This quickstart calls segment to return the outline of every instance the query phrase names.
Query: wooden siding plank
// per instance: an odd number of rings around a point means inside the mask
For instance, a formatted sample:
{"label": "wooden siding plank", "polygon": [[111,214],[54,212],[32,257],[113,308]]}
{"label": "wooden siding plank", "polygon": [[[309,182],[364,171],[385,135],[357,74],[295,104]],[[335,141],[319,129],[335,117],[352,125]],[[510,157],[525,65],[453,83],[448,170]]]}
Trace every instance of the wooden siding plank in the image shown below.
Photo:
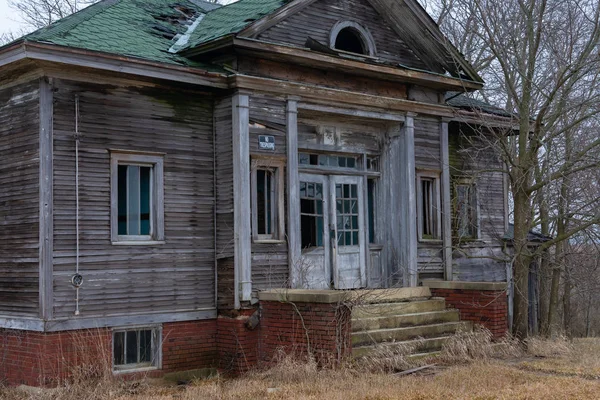
{"label": "wooden siding plank", "polygon": [[30,82],[22,83],[0,90],[0,315],[8,317],[0,321],[0,326],[30,326],[29,322],[22,324],[13,320],[12,316],[33,318],[39,316],[41,296],[40,287],[40,161],[40,81],[37,79]]}
{"label": "wooden siding plank", "polygon": [[[74,100],[77,93],[80,103],[80,272],[85,279],[80,291],[80,319],[103,317],[108,321],[114,315],[134,316],[145,313],[176,313],[215,308],[214,169],[213,130],[213,101],[211,97],[180,88],[123,86],[56,80],[54,98],[54,271],[53,278],[55,319],[72,321],[75,308],[75,291],[68,281],[75,270],[75,255]],[[164,223],[165,243],[152,245],[112,245],[110,238],[110,149],[164,153]]]}

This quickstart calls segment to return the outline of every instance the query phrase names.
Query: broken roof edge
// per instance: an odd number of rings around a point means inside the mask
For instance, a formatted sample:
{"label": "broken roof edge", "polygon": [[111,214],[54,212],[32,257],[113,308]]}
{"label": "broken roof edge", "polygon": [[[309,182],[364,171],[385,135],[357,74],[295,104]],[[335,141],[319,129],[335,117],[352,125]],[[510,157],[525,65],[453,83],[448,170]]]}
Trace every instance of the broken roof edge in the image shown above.
{"label": "broken roof edge", "polygon": [[222,89],[229,89],[228,78],[231,74],[227,71],[211,71],[195,66],[184,66],[163,62],[159,62],[137,57],[125,56],[97,51],[26,40],[22,38],[0,49],[0,68],[24,59],[28,59],[88,68],[121,73],[143,77],[186,83]]}

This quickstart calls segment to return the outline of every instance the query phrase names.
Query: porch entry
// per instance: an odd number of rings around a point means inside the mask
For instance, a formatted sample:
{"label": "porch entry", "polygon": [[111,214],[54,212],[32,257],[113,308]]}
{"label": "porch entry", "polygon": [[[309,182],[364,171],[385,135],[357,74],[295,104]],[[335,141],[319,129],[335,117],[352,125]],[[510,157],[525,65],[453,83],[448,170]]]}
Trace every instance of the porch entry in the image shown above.
{"label": "porch entry", "polygon": [[339,289],[359,288],[366,286],[366,275],[365,210],[363,184],[365,178],[360,176],[315,174],[311,173],[299,173],[301,259],[297,271],[302,285],[309,288],[320,289],[334,288]]}

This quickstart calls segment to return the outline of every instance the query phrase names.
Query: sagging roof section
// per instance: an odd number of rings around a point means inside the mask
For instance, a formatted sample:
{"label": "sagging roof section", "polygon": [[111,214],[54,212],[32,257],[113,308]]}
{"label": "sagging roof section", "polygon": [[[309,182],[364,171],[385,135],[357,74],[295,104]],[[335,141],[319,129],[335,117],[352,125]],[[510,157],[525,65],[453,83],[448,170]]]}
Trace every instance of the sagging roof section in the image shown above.
{"label": "sagging roof section", "polygon": [[213,70],[210,66],[192,61],[185,57],[168,51],[181,35],[185,34],[195,19],[215,9],[215,5],[197,0],[192,1],[184,0],[103,0],[37,31],[25,36],[21,40],[34,42],[49,43],[70,47],[147,59],[153,61],[200,67],[204,69]]}

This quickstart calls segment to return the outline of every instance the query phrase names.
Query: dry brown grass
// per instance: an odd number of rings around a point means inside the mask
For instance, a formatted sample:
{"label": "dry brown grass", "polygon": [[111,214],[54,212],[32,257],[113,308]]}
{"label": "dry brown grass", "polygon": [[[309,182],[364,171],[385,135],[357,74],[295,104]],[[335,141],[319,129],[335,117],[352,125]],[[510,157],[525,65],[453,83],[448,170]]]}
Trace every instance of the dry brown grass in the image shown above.
{"label": "dry brown grass", "polygon": [[[276,367],[269,370],[250,373],[241,378],[228,380],[217,378],[197,382],[185,387],[157,386],[146,380],[140,384],[114,382],[109,386],[101,379],[98,383],[42,391],[38,394],[27,394],[14,389],[0,390],[0,399],[24,399],[29,398],[42,400],[57,399],[73,400],[88,399],[150,400],[235,399],[338,399],[343,400],[366,399],[372,400],[397,399],[421,400],[428,399],[600,399],[600,382],[591,379],[586,375],[565,376],[560,371],[562,367],[572,370],[598,369],[600,365],[600,340],[577,341],[570,347],[572,351],[538,360],[548,362],[547,366],[561,366],[544,370],[541,365],[526,371],[522,362],[511,362],[495,359],[491,352],[486,351],[483,339],[467,338],[472,344],[482,346],[479,350],[467,353],[470,361],[465,364],[447,366],[433,375],[415,375],[399,377],[389,373],[371,372],[351,367],[332,369],[320,369],[313,363],[305,363],[284,357]],[[456,341],[453,352],[460,359],[464,360],[462,349],[465,343],[463,335],[463,342]],[[539,346],[560,347],[561,345],[549,343],[536,343],[536,352],[540,352]],[[478,353],[482,359],[475,359]]]}

